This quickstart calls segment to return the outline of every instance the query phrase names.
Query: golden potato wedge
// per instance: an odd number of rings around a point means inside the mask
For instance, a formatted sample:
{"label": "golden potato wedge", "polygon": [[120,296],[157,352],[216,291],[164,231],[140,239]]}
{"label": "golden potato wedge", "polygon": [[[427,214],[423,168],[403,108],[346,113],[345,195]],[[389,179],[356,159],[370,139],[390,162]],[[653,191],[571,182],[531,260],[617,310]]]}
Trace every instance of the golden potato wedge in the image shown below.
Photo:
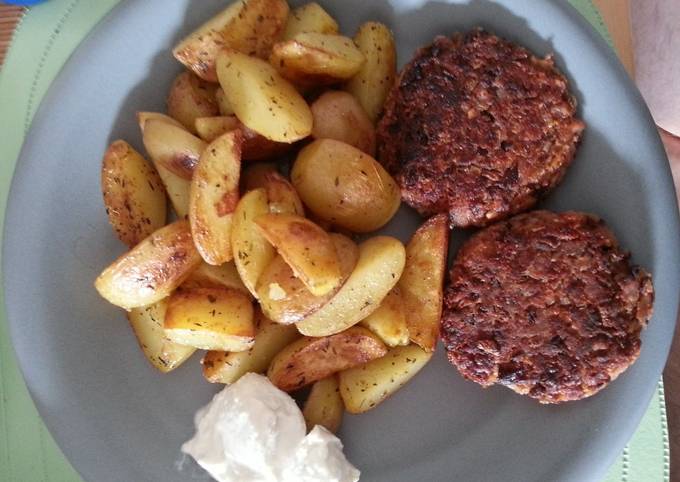
{"label": "golden potato wedge", "polygon": [[388,294],[383,300],[378,309],[359,323],[370,330],[381,338],[390,347],[401,345],[407,345],[409,342],[409,333],[407,325],[406,315],[401,293],[397,284]]}
{"label": "golden potato wedge", "polygon": [[432,357],[432,353],[422,350],[419,346],[413,344],[405,346],[399,346],[391,348],[384,357],[369,362],[364,365],[348,369],[339,373],[339,383],[340,393],[347,411],[351,413],[363,413],[373,408],[382,402],[404,385],[419,371],[423,368]]}
{"label": "golden potato wedge", "polygon": [[351,39],[340,35],[311,32],[298,33],[293,39],[277,43],[273,47],[269,62],[277,68],[281,75],[296,84],[303,86],[324,85],[336,83],[350,78],[358,72],[365,61],[365,57]]}
{"label": "golden potato wedge", "polygon": [[151,118],[145,121],[143,132],[143,142],[148,154],[156,166],[161,165],[179,177],[190,181],[194,170],[200,156],[205,149],[206,143],[183,128],[178,127],[169,123],[164,120]]}
{"label": "golden potato wedge", "polygon": [[204,24],[178,44],[173,50],[174,57],[201,78],[211,82],[217,82],[216,67],[217,56],[225,46],[248,55],[253,55],[266,59],[270,53],[272,45],[279,39],[286,25],[289,9],[286,0],[238,0]]}
{"label": "golden potato wedge", "polygon": [[176,290],[169,298],[164,325],[166,337],[177,343],[206,350],[245,351],[254,346],[255,328],[253,317],[253,307],[249,298],[240,291],[224,287],[213,288],[197,288]]}
{"label": "golden potato wedge", "polygon": [[226,96],[222,87],[218,87],[215,94],[216,100],[217,101],[221,117],[222,116],[233,116],[234,112]]}
{"label": "golden potato wedge", "polygon": [[315,382],[312,387],[309,395],[304,405],[303,414],[306,424],[308,433],[317,425],[321,425],[332,433],[336,433],[340,427],[344,411],[344,404],[339,392],[339,384],[336,375]]}
{"label": "golden potato wedge", "polygon": [[219,265],[231,260],[233,256],[231,245],[231,231],[233,214],[239,199],[239,184],[240,176],[242,135],[238,129],[222,135],[208,145],[201,157],[193,175],[190,194],[189,217],[193,239],[200,254],[208,264]]}
{"label": "golden potato wedge", "polygon": [[277,172],[269,172],[264,174],[264,187],[266,191],[269,205],[270,213],[279,214],[291,214],[300,216],[304,216],[304,209],[303,204],[293,186],[287,179]]}
{"label": "golden potato wedge", "polygon": [[207,142],[211,142],[225,133],[239,128],[241,125],[235,116],[231,115],[231,116],[200,117],[195,119],[195,129],[201,139]]}
{"label": "golden potato wedge", "polygon": [[216,116],[219,114],[219,107],[215,95],[217,86],[201,79],[190,72],[186,71],[178,75],[171,88],[167,101],[168,114],[173,118],[179,121],[186,129],[195,134],[196,132],[195,122],[197,118]]}
{"label": "golden potato wedge", "polygon": [[[281,256],[277,256],[262,273],[257,284],[257,291],[262,310],[270,318],[278,323],[288,324],[302,320],[325,304],[339,288],[322,296],[315,296],[307,289],[302,281],[294,275],[293,271]],[[348,278],[355,266],[358,258],[358,246],[350,239],[342,234],[330,233],[331,239],[334,245],[339,259],[341,275],[341,285]]]}
{"label": "golden potato wedge", "polygon": [[341,91],[327,91],[316,100],[311,106],[312,113],[314,118],[312,136],[317,139],[334,139],[353,146],[371,156],[375,156],[376,143],[374,125],[356,99],[349,93]]}
{"label": "golden potato wedge", "polygon": [[282,350],[272,361],[267,374],[273,384],[282,390],[290,392],[327,377],[335,373],[370,361],[385,355],[387,349],[382,341],[367,329],[360,327],[353,327],[340,333],[330,336],[318,338],[306,337],[292,343]]}
{"label": "golden potato wedge", "polygon": [[238,290],[244,293],[250,298],[252,298],[250,293],[243,283],[234,264],[232,261],[216,266],[203,262],[190,274],[181,287],[183,288],[208,287],[219,287],[221,286]]}
{"label": "golden potato wedge", "polygon": [[156,170],[131,146],[123,140],[117,140],[111,144],[104,155],[102,163],[101,182],[104,201],[109,221],[119,239],[130,247],[135,245],[165,224],[167,205],[164,186]]}
{"label": "golden potato wedge", "polygon": [[146,121],[151,119],[163,121],[169,124],[173,125],[177,127],[184,128],[184,127],[181,123],[169,116],[161,113],[143,111],[136,114],[139,126],[142,133],[143,134]]}
{"label": "golden potato wedge", "polygon": [[212,351],[207,352],[202,361],[204,377],[211,383],[219,383],[232,384],[247,372],[261,373],[265,372],[269,366],[271,361],[281,350],[301,336],[295,327],[291,325],[287,326],[272,322],[258,311],[256,315],[256,322],[257,326],[254,344],[248,351],[236,352]]}
{"label": "golden potato wedge", "polygon": [[288,17],[285,29],[283,36],[283,40],[289,40],[294,38],[297,34],[307,32],[314,32],[326,34],[337,34],[339,31],[339,25],[317,2],[310,2],[291,11]]}
{"label": "golden potato wedge", "polygon": [[260,188],[264,188],[265,184],[265,173],[278,172],[278,168],[275,163],[265,162],[257,163],[250,164],[244,167],[241,177],[242,192],[246,192]]}
{"label": "golden potato wedge", "polygon": [[95,287],[102,297],[111,303],[127,310],[152,304],[166,297],[185,280],[188,276],[202,261],[192,239],[189,223],[181,219],[158,230],[142,241],[130,251],[120,257],[100,274],[95,283]]}
{"label": "golden potato wedge", "polygon": [[255,298],[257,299],[256,284],[261,274],[273,259],[276,253],[272,246],[261,233],[254,219],[269,212],[266,193],[264,189],[256,189],[243,196],[236,207],[233,218],[231,240],[235,265],[244,284]]}
{"label": "golden potato wedge", "polygon": [[406,264],[399,285],[402,293],[410,339],[426,351],[434,351],[439,335],[439,327],[443,302],[443,286],[448,250],[449,235],[448,218],[447,214],[440,214],[430,218],[417,229],[406,248]]}
{"label": "golden potato wedge", "polygon": [[299,331],[308,336],[325,336],[337,333],[354,325],[375,311],[400,278],[405,262],[405,250],[403,244],[397,239],[385,236],[377,236],[363,242],[359,247],[359,257],[353,271],[337,293],[321,308],[297,323]]}
{"label": "golden potato wedge", "polygon": [[169,199],[178,218],[188,218],[190,193],[190,181],[178,176],[160,164],[154,164],[162,181]]}
{"label": "golden potato wedge", "polygon": [[255,219],[255,222],[264,236],[291,267],[294,273],[305,285],[312,294],[319,296],[324,295],[338,287],[341,281],[340,265],[337,253],[330,237],[322,228],[307,219],[297,215],[287,214],[266,214]]}
{"label": "golden potato wedge", "polygon": [[313,142],[300,151],[291,172],[292,183],[306,207],[318,217],[340,227],[356,232],[369,232],[374,231],[385,225],[394,215],[399,207],[401,200],[400,188],[394,180],[376,160],[352,146],[333,139],[321,139]]}
{"label": "golden potato wedge", "polygon": [[236,116],[244,125],[268,139],[279,142],[291,143],[306,137],[312,132],[312,113],[306,102],[290,83],[286,80],[266,61],[245,55],[234,50],[226,49],[219,54],[217,61],[217,69],[219,81]]}
{"label": "golden potato wedge", "polygon": [[366,61],[357,73],[346,83],[346,90],[352,94],[360,103],[371,120],[375,123],[382,112],[385,101],[390,90],[395,81],[396,75],[396,51],[394,39],[390,30],[383,24],[376,22],[366,22],[359,29],[354,38],[354,42],[365,57]]}
{"label": "golden potato wedge", "polygon": [[175,343],[166,338],[163,327],[167,305],[167,298],[156,303],[143,307],[135,308],[127,313],[127,317],[143,352],[150,363],[161,372],[166,373],[175,369],[185,361],[195,352],[195,348]]}

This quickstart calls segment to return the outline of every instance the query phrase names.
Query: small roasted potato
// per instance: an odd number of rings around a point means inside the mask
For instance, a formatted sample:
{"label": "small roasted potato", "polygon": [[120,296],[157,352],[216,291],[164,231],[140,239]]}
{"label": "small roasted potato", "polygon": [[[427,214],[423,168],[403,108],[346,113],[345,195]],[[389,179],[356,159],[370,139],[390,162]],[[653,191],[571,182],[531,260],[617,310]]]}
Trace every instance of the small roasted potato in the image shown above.
{"label": "small roasted potato", "polygon": [[370,156],[347,144],[333,139],[321,139],[313,142],[300,151],[291,172],[291,181],[306,207],[318,217],[334,225],[356,232],[372,232],[383,226],[393,217],[400,205],[401,197],[399,186],[378,162]]}
{"label": "small roasted potato", "polygon": [[307,32],[315,32],[325,34],[337,34],[339,31],[339,25],[317,2],[310,2],[291,11],[288,18],[283,36],[283,40],[289,40],[294,38],[297,34]]}
{"label": "small roasted potato", "polygon": [[177,120],[188,130],[193,133],[196,133],[195,122],[197,118],[216,116],[219,114],[219,107],[215,96],[216,86],[201,79],[190,72],[186,71],[178,75],[171,88],[167,101],[168,114],[173,118]]}
{"label": "small roasted potato", "polygon": [[191,273],[182,285],[182,288],[207,287],[225,287],[238,290],[251,297],[250,293],[243,283],[234,264],[232,261],[216,266],[203,262],[194,270]]}
{"label": "small roasted potato", "polygon": [[221,117],[222,116],[233,116],[234,112],[226,96],[222,87],[218,87],[215,94],[216,101],[217,101]]}
{"label": "small roasted potato", "polygon": [[395,81],[396,75],[396,51],[394,39],[390,30],[383,24],[376,22],[367,22],[360,27],[354,38],[354,42],[365,57],[366,61],[355,75],[346,83],[346,90],[352,94],[360,103],[370,119],[375,123],[382,112],[385,101],[390,90]]}
{"label": "small roasted potato", "polygon": [[245,165],[241,177],[242,192],[247,192],[256,189],[265,187],[265,174],[279,172],[276,163],[264,162]]}
{"label": "small roasted potato", "polygon": [[185,361],[195,352],[195,348],[175,343],[166,338],[163,327],[167,305],[167,298],[156,303],[143,307],[135,308],[127,313],[127,317],[143,352],[150,363],[161,372],[166,373],[175,369]]}
{"label": "small roasted potato", "polygon": [[217,82],[216,65],[217,56],[225,46],[248,55],[253,55],[266,59],[270,53],[272,45],[279,39],[286,25],[289,9],[286,0],[238,0],[204,24],[178,44],[173,50],[174,57],[201,78],[211,82]]}
{"label": "small roasted potato", "polygon": [[235,116],[231,115],[231,116],[200,117],[195,119],[195,129],[201,139],[207,142],[211,142],[225,133],[239,128],[241,124]]}
{"label": "small roasted potato", "polygon": [[293,186],[287,179],[277,172],[268,172],[263,174],[263,186],[266,190],[270,212],[276,214],[292,214],[300,216],[304,216],[304,209],[303,204]]}
{"label": "small roasted potato", "polygon": [[297,323],[300,332],[308,336],[326,336],[340,332],[356,324],[375,311],[400,278],[405,262],[405,250],[403,244],[397,239],[385,236],[377,236],[364,241],[359,247],[359,257],[353,271],[337,293],[318,310]]}
{"label": "small roasted potato", "polygon": [[432,353],[422,350],[418,345],[412,345],[392,347],[383,357],[339,373],[339,383],[340,393],[347,411],[351,413],[363,413],[378,405],[403,386],[419,371],[423,368],[432,357]]}
{"label": "small roasted potato", "polygon": [[407,345],[409,342],[409,333],[404,305],[399,287],[395,286],[383,300],[378,309],[359,323],[370,330],[381,338],[390,347],[401,345]]}
{"label": "small roasted potato", "polygon": [[212,383],[219,383],[232,384],[247,372],[261,373],[265,372],[269,366],[271,361],[281,350],[301,336],[295,327],[291,325],[287,326],[272,322],[258,311],[256,315],[256,332],[254,344],[248,351],[236,352],[212,351],[207,352],[202,361],[204,378]]}
{"label": "small roasted potato", "polygon": [[178,176],[186,180],[191,180],[193,172],[198,161],[207,144],[202,140],[184,129],[171,124],[161,119],[147,119],[144,124],[143,133],[144,146],[156,166],[161,165]]}
{"label": "small roasted potato", "polygon": [[[293,271],[281,256],[277,256],[265,269],[258,280],[257,291],[262,310],[267,316],[278,323],[290,324],[301,320],[321,307],[331,298],[337,289],[322,296],[315,296],[307,289],[302,281],[294,275]],[[355,266],[358,258],[358,246],[350,239],[342,234],[330,233],[331,239],[335,247],[340,265],[341,277],[341,285],[348,278]]]}
{"label": "small roasted potato", "polygon": [[430,218],[416,230],[406,248],[406,264],[399,284],[403,297],[410,339],[426,351],[434,351],[439,335],[439,328],[443,302],[443,287],[448,250],[449,238],[448,215],[440,214]]}
{"label": "small roasted potato", "polygon": [[164,324],[165,333],[167,338],[177,343],[206,350],[245,351],[254,346],[255,328],[253,317],[253,307],[249,298],[240,291],[224,287],[201,288],[182,289],[175,291],[169,298]]}
{"label": "small roasted potato", "polygon": [[236,116],[245,126],[272,141],[291,143],[306,137],[312,132],[312,113],[306,102],[290,83],[286,80],[266,61],[245,55],[234,50],[224,49],[219,55],[217,61],[217,70],[219,81]]}
{"label": "small roasted potato", "polygon": [[341,91],[327,91],[318,98],[311,106],[314,121],[311,135],[316,139],[335,139],[355,147],[371,156],[375,155],[376,143],[374,125],[358,102],[351,94]]}
{"label": "small roasted potato", "polygon": [[161,113],[153,112],[141,111],[136,114],[139,126],[142,133],[143,134],[146,121],[151,119],[163,121],[169,124],[173,125],[177,127],[184,128],[184,126],[178,121],[167,115]]}
{"label": "small roasted potato", "polygon": [[290,392],[327,377],[335,373],[370,361],[385,355],[387,349],[382,341],[367,329],[360,327],[353,327],[340,333],[330,336],[318,338],[306,337],[292,343],[282,350],[272,361],[267,374],[272,383],[282,390]]}
{"label": "small roasted potato", "polygon": [[336,433],[340,427],[344,411],[344,404],[339,392],[339,384],[336,375],[315,382],[312,387],[309,395],[304,405],[303,414],[306,424],[308,433],[317,425],[321,425],[332,433]]}
{"label": "small roasted potato", "polygon": [[190,193],[189,217],[194,241],[200,254],[208,264],[219,265],[232,259],[231,232],[233,214],[239,199],[239,183],[240,177],[242,134],[238,129],[226,133],[211,142],[202,154],[193,176]]}
{"label": "small roasted potato", "polygon": [[189,275],[201,262],[201,257],[195,247],[188,222],[181,220],[168,225],[156,231],[105,269],[95,281],[95,287],[102,297],[111,303],[127,310],[152,304],[166,297],[186,279]]}
{"label": "small roasted potato", "polygon": [[109,220],[119,239],[130,247],[135,245],[165,224],[167,204],[163,184],[156,170],[131,146],[123,140],[117,140],[111,144],[104,155],[102,163],[101,182],[104,202]]}
{"label": "small roasted potato", "polygon": [[154,164],[165,188],[165,190],[172,205],[174,211],[178,218],[187,218],[189,210],[190,188],[190,181],[178,176],[160,164]]}
{"label": "small roasted potato", "polygon": [[312,294],[319,296],[323,296],[338,287],[341,281],[340,263],[333,243],[329,235],[320,227],[307,219],[297,215],[287,214],[267,214],[254,219],[264,237],[268,240],[291,268],[293,272],[305,285]]}

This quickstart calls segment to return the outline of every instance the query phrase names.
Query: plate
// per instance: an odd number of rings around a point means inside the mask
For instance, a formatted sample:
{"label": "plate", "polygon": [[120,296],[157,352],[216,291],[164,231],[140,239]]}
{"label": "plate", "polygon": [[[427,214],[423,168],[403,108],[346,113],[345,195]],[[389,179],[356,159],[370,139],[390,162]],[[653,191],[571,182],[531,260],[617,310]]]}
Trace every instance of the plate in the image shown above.
{"label": "plate", "polygon": [[[166,91],[180,67],[168,52],[174,43],[224,6],[224,0],[127,0],[113,10],[76,51],[50,89],[35,118],[18,163],[10,194],[3,249],[5,292],[12,339],[24,375],[36,405],[62,450],[87,481],[164,481],[209,480],[205,473],[180,453],[180,444],[193,434],[192,416],[219,388],[202,380],[198,355],[170,375],[159,375],[145,360],[121,311],[100,300],[92,286],[95,276],[123,249],[108,225],[99,189],[100,159],[109,142],[121,137],[142,148],[134,113],[138,110],[163,110]],[[369,414],[345,417],[341,434],[349,459],[362,470],[362,481],[528,481],[599,480],[634,431],[654,391],[670,346],[678,303],[680,233],[675,195],[663,148],[644,103],[607,45],[565,1],[523,2],[475,0],[471,2],[376,1],[321,2],[350,35],[363,20],[382,20],[395,31],[401,64],[437,34],[448,34],[480,25],[542,54],[555,51],[558,66],[569,76],[588,127],[574,163],[560,187],[543,203],[544,208],[588,210],[604,217],[637,262],[653,272],[657,296],[655,314],[643,336],[642,354],[636,364],[601,393],[585,401],[545,407],[500,387],[485,390],[462,379],[446,361],[441,348],[431,363],[404,389]],[[406,240],[418,219],[406,208],[385,230]],[[457,246],[466,234],[455,232],[453,245]]]}

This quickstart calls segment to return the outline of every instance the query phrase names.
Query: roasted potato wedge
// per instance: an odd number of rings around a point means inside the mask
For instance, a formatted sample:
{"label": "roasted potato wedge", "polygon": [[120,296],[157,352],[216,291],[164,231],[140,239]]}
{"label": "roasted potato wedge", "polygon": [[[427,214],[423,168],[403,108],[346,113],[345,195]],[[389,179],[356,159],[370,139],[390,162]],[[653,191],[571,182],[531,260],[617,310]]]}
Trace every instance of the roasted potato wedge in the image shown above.
{"label": "roasted potato wedge", "polygon": [[250,293],[243,283],[233,261],[216,266],[202,262],[187,278],[181,287],[186,289],[198,287],[225,287],[239,290],[252,299],[252,297]]}
{"label": "roasted potato wedge", "polygon": [[190,193],[189,217],[194,241],[200,254],[208,264],[219,265],[231,260],[233,256],[231,244],[231,231],[233,214],[239,199],[239,184],[240,176],[242,135],[238,129],[222,135],[212,142],[202,154],[193,176]]}
{"label": "roasted potato wedge", "polygon": [[406,264],[399,284],[403,297],[410,339],[426,351],[434,351],[439,335],[439,327],[443,302],[443,286],[448,250],[449,235],[448,218],[447,214],[439,214],[429,219],[419,227],[412,237],[406,248]]}
{"label": "roasted potato wedge", "polygon": [[336,140],[322,139],[313,142],[300,151],[291,172],[291,181],[302,200],[309,210],[322,219],[334,225],[356,232],[371,232],[385,225],[394,215],[399,207],[401,200],[400,189],[394,180],[376,160],[352,146]]}
{"label": "roasted potato wedge", "polygon": [[255,219],[255,222],[264,236],[291,267],[294,273],[305,285],[312,294],[319,296],[323,296],[338,287],[341,281],[340,263],[333,243],[329,235],[320,227],[307,219],[300,216],[288,214],[266,214]]}
{"label": "roasted potato wedge", "polygon": [[282,390],[290,392],[327,377],[335,373],[367,362],[385,355],[387,349],[381,340],[367,329],[360,327],[353,327],[340,333],[330,336],[318,338],[306,337],[292,343],[282,350],[272,361],[267,374],[273,384]]}
{"label": "roasted potato wedge", "polygon": [[234,115],[229,116],[200,117],[195,119],[195,129],[201,139],[207,142],[211,142],[225,133],[239,128],[241,124]]}
{"label": "roasted potato wedge", "polygon": [[242,173],[241,178],[242,191],[247,192],[256,189],[265,187],[265,174],[279,172],[276,163],[265,162],[260,163],[256,163],[245,166]]}
{"label": "roasted potato wedge", "polygon": [[293,186],[287,179],[277,172],[269,172],[263,174],[264,187],[266,191],[269,205],[270,213],[279,214],[291,214],[300,216],[304,216],[304,209],[303,204]]}
{"label": "roasted potato wedge", "polygon": [[315,32],[325,34],[337,34],[339,30],[339,25],[317,2],[311,2],[297,8],[290,12],[288,18],[283,36],[283,40],[289,40],[294,38],[297,34],[307,32]]}
{"label": "roasted potato wedge", "polygon": [[[290,324],[301,320],[321,307],[332,297],[335,291],[330,292],[322,296],[315,296],[307,289],[302,281],[294,275],[292,270],[281,256],[277,256],[267,267],[258,279],[257,291],[262,310],[267,316],[278,323]],[[348,278],[355,266],[358,258],[358,247],[352,240],[341,234],[331,233],[330,237],[335,247],[340,265],[341,277],[341,285]]]}
{"label": "roasted potato wedge", "polygon": [[401,293],[398,286],[395,286],[383,300],[378,309],[361,321],[361,325],[367,328],[380,337],[388,346],[392,347],[400,345],[407,345],[409,342],[409,331],[407,325],[406,315]]}
{"label": "roasted potato wedge", "polygon": [[266,371],[271,361],[281,350],[301,336],[294,326],[287,326],[272,322],[259,312],[256,316],[256,322],[257,326],[254,344],[248,351],[236,352],[212,351],[207,352],[202,361],[204,376],[209,382],[231,384],[248,372],[262,373]]}
{"label": "roasted potato wedge", "polygon": [[165,188],[165,190],[172,205],[174,211],[179,218],[187,218],[189,210],[190,188],[190,181],[178,176],[160,164],[154,164]]}
{"label": "roasted potato wedge", "polygon": [[111,144],[104,155],[102,163],[101,182],[104,202],[109,221],[120,240],[131,248],[165,224],[167,205],[164,186],[156,170],[131,146],[123,140],[117,140]]}
{"label": "roasted potato wedge", "polygon": [[136,114],[139,126],[142,133],[144,132],[144,128],[146,121],[151,119],[163,121],[169,124],[173,125],[177,127],[184,128],[184,126],[178,121],[167,115],[160,113],[143,111]]}
{"label": "roasted potato wedge", "polygon": [[355,147],[371,156],[375,155],[376,143],[374,125],[356,99],[349,93],[341,91],[327,91],[318,98],[311,106],[312,113],[314,118],[312,136],[317,139],[335,139]]}
{"label": "roasted potato wedge", "polygon": [[195,122],[197,118],[216,116],[219,114],[219,107],[215,96],[216,86],[201,79],[190,72],[185,71],[177,76],[171,88],[167,101],[168,114],[173,118],[179,121],[186,129],[195,134],[196,132]]}
{"label": "roasted potato wedge", "polygon": [[161,372],[166,373],[178,367],[195,352],[195,348],[175,343],[166,338],[163,327],[167,305],[167,298],[156,303],[143,307],[135,308],[127,313],[127,317],[143,352],[150,363]]}
{"label": "roasted potato wedge", "polygon": [[339,373],[339,383],[340,393],[347,411],[351,413],[363,413],[373,408],[382,402],[404,385],[421,369],[425,366],[432,356],[432,352],[427,352],[416,345],[412,345],[392,347],[385,356],[362,365],[343,371]]}
{"label": "roasted potato wedge", "polygon": [[171,124],[161,119],[147,119],[144,124],[143,133],[144,146],[156,166],[161,165],[178,176],[186,180],[191,180],[193,172],[200,156],[207,145],[204,141],[184,129]]}
{"label": "roasted potato wedge", "polygon": [[102,297],[111,303],[127,310],[152,304],[166,297],[185,280],[188,275],[201,263],[201,257],[195,247],[188,222],[181,220],[168,225],[158,230],[142,241],[130,251],[120,257],[100,274],[95,283],[95,287]]}
{"label": "roasted potato wedge", "polygon": [[394,39],[389,29],[383,24],[376,22],[366,22],[359,29],[354,38],[354,42],[365,57],[366,61],[355,75],[346,83],[346,90],[352,94],[360,103],[370,119],[375,123],[383,109],[384,103],[396,77],[396,49]]}
{"label": "roasted potato wedge", "polygon": [[243,282],[253,296],[257,298],[256,284],[261,274],[273,259],[276,253],[272,246],[261,233],[254,220],[260,216],[269,213],[269,208],[265,189],[257,189],[249,192],[241,198],[235,210],[232,225],[231,239],[234,261]]}
{"label": "roasted potato wedge", "polygon": [[201,288],[176,290],[169,298],[164,325],[166,337],[177,343],[206,350],[245,351],[254,346],[255,328],[253,317],[253,307],[249,298],[240,291],[224,287]]}
{"label": "roasted potato wedge", "polygon": [[215,94],[216,100],[217,101],[221,117],[222,116],[233,116],[234,114],[233,108],[231,107],[222,87],[218,87]]}
{"label": "roasted potato wedge", "polygon": [[399,279],[403,270],[405,261],[405,250],[403,244],[397,239],[385,236],[377,236],[363,242],[359,247],[359,258],[353,271],[337,293],[322,307],[296,324],[301,333],[310,336],[325,336],[340,332],[354,325],[375,311]]}
{"label": "roasted potato wedge", "polygon": [[267,62],[226,48],[219,55],[217,61],[217,69],[219,81],[236,116],[245,126],[268,139],[279,142],[291,143],[308,136],[312,128],[312,113],[306,102],[290,83],[286,80]]}
{"label": "roasted potato wedge", "polygon": [[317,425],[321,425],[332,433],[336,433],[340,427],[344,411],[344,404],[339,392],[339,384],[336,375],[315,382],[312,387],[309,395],[304,405],[303,414],[306,424],[308,433]]}
{"label": "roasted potato wedge", "polygon": [[173,50],[174,57],[201,78],[211,82],[217,82],[216,65],[217,56],[225,46],[248,55],[254,55],[266,59],[270,53],[272,45],[279,39],[286,25],[289,9],[286,0],[238,0],[204,24],[178,44]]}

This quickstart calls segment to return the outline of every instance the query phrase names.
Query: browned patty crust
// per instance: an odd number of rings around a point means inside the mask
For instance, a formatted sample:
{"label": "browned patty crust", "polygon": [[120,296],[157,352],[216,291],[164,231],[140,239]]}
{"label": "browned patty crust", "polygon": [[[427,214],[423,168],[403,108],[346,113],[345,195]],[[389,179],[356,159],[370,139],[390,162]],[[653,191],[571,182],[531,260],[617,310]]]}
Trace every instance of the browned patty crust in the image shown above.
{"label": "browned patty crust", "polygon": [[546,403],[555,403],[587,397],[599,391],[635,361],[640,351],[640,333],[652,315],[653,289],[651,276],[640,268],[629,264],[629,254],[621,250],[612,232],[595,216],[574,212],[558,213],[536,211],[517,216],[484,229],[469,240],[460,250],[453,265],[445,295],[442,336],[451,363],[455,365],[463,376],[484,386],[498,383]]}
{"label": "browned patty crust", "polygon": [[395,178],[401,187],[403,200],[426,216],[438,213],[449,213],[452,227],[481,226],[527,209],[560,181],[572,159],[584,125],[575,115],[576,103],[568,89],[567,80],[555,67],[551,56],[539,59],[523,48],[481,30],[475,30],[465,35],[455,35],[451,38],[437,37],[431,45],[419,50],[413,60],[402,71],[386,102],[384,112],[377,131],[378,159]]}

